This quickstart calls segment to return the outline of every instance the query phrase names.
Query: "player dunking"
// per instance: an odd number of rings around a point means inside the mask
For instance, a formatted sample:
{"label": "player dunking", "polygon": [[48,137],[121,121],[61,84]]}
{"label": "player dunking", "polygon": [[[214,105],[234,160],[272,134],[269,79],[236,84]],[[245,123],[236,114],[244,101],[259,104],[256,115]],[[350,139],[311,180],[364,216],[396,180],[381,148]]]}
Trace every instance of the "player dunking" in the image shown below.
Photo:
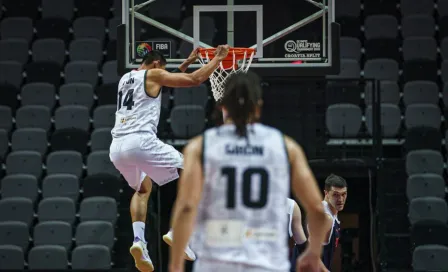
{"label": "player dunking", "polygon": [[[216,51],[217,57],[198,70],[190,74],[182,73],[172,73],[165,71],[166,60],[159,51],[150,51],[138,70],[129,72],[122,77],[119,83],[115,125],[112,131],[113,140],[110,147],[110,159],[126,180],[130,186],[136,190],[130,204],[130,209],[135,239],[130,251],[135,261],[136,267],[141,271],[154,271],[153,265],[148,255],[144,233],[148,201],[152,187],[152,180],[160,186],[178,178],[178,169],[183,169],[183,156],[175,149],[159,140],[156,136],[161,107],[161,87],[186,87],[198,85],[205,81],[218,66],[221,60],[227,56],[229,48],[227,45],[218,47]],[[195,259],[194,255],[189,248],[185,247],[188,258]],[[186,67],[180,66],[180,70]]]}
{"label": "player dunking", "polygon": [[[340,234],[340,222],[337,217],[338,212],[343,210],[347,196],[347,183],[342,177],[332,174],[326,178],[324,191],[325,195],[324,201],[322,201],[325,211],[331,223],[328,227],[322,255],[322,260],[328,270],[330,270],[334,252],[338,245]],[[294,263],[303,251],[303,247],[296,245],[295,246],[291,262]],[[291,272],[296,271],[292,267]]]}
{"label": "player dunking", "polygon": [[312,238],[306,251],[299,262],[300,268],[310,268],[314,271],[326,271],[320,259],[327,221],[321,201],[321,195],[303,152],[295,142],[277,130],[257,123],[261,110],[261,88],[257,77],[253,73],[239,73],[229,77],[221,104],[227,118],[223,126],[207,130],[204,134],[193,139],[184,149],[185,167],[179,182],[179,189],[172,220],[174,237],[171,251],[169,268],[171,272],[184,272],[183,250],[189,241],[196,220],[195,236],[192,240],[198,259],[194,265],[194,271],[201,272],[243,272],[254,272],[289,271],[287,236],[288,219],[285,215],[291,180],[292,190],[301,200],[308,213]]}

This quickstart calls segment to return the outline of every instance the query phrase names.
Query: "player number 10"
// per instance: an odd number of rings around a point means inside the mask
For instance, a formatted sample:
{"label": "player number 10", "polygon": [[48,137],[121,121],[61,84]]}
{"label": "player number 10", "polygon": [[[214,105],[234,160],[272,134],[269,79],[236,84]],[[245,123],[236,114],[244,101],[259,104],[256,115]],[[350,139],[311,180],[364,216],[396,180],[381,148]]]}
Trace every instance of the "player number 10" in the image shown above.
{"label": "player number 10", "polygon": [[[242,175],[242,203],[247,207],[257,209],[263,208],[267,204],[269,181],[269,175],[267,171],[263,168],[247,168]],[[237,184],[236,179],[236,168],[232,167],[224,167],[221,172],[223,176],[227,176],[227,208],[234,209],[236,205],[236,188]],[[260,188],[258,197],[254,200],[251,196],[252,188],[252,175],[259,175],[259,184]]]}

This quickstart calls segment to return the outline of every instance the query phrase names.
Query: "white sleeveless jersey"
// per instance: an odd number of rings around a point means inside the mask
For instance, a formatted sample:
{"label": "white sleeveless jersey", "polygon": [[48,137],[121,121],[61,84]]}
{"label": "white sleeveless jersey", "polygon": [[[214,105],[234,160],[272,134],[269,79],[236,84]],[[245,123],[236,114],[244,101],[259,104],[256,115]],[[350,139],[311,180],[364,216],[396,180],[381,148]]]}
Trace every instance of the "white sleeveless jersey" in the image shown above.
{"label": "white sleeveless jersey", "polygon": [[288,229],[289,237],[291,237],[293,236],[292,227],[292,219],[294,210],[295,202],[293,199],[288,198],[287,201],[287,206],[288,224]]}
{"label": "white sleeveless jersey", "polygon": [[135,133],[139,133],[143,132],[147,134],[151,134],[155,136],[157,133],[157,127],[159,122],[161,107],[161,93],[160,91],[157,97],[150,97],[145,91],[145,82],[147,70],[141,70],[137,71],[132,71],[124,75],[119,82],[117,98],[117,109],[115,119],[115,124],[112,130],[112,136],[116,138]]}
{"label": "white sleeveless jersey", "polygon": [[192,240],[194,249],[199,259],[243,264],[262,268],[271,271],[289,271],[288,249],[287,238],[288,218],[285,214],[290,188],[290,166],[283,135],[277,130],[261,124],[247,125],[248,133],[247,139],[236,136],[234,125],[227,125],[207,130],[204,135],[203,153],[204,181],[203,197],[199,209],[195,234]]}

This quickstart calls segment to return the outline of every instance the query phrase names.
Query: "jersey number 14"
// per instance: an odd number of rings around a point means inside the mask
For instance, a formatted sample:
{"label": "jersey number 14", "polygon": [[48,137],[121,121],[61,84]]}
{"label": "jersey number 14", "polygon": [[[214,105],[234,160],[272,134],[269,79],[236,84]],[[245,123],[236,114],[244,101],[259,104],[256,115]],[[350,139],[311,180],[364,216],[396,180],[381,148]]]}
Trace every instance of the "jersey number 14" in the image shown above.
{"label": "jersey number 14", "polygon": [[131,111],[134,105],[133,96],[134,89],[129,89],[127,92],[126,96],[124,97],[124,101],[122,101],[123,97],[123,93],[121,90],[118,94],[118,106],[117,110],[121,110],[119,109],[123,106],[126,106],[127,108],[126,109]]}
{"label": "jersey number 14", "polygon": [[[267,171],[263,168],[247,168],[242,174],[242,184],[241,182],[242,190],[242,202],[246,207],[256,209],[260,209],[264,207],[267,203],[268,195],[269,179],[269,175]],[[236,208],[236,193],[237,189],[236,174],[236,168],[232,167],[226,167],[221,170],[222,175],[227,177],[228,184],[227,185],[227,208],[232,209]],[[257,198],[255,199],[252,198],[252,179],[254,175],[259,176],[259,185],[260,187],[258,191],[259,193]]]}

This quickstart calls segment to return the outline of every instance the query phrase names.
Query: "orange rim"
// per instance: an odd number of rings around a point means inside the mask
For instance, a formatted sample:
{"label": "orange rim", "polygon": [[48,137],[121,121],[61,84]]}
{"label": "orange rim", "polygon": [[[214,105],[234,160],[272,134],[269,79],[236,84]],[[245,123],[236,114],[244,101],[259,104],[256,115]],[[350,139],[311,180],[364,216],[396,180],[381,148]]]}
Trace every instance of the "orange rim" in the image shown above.
{"label": "orange rim", "polygon": [[[233,56],[235,55],[235,60],[240,60],[244,58],[244,55],[246,51],[246,57],[250,57],[250,55],[256,50],[253,48],[233,47],[231,47],[227,56],[224,60],[225,61],[232,61],[234,60]],[[199,48],[199,51],[204,58],[208,52],[208,58],[212,59],[215,57],[214,53],[216,49],[217,48]]]}

